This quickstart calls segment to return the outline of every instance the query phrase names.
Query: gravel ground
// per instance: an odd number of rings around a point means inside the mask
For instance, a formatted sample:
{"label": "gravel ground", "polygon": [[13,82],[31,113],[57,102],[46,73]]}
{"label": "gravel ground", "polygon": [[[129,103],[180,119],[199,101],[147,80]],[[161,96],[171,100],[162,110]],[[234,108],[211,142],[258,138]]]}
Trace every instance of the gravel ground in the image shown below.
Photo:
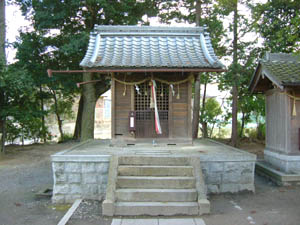
{"label": "gravel ground", "polygon": [[[70,144],[37,145],[20,148],[16,147],[9,148],[9,153],[0,159],[0,225],[50,225],[57,224],[64,215],[70,206],[68,205],[53,205],[49,199],[45,198],[36,198],[35,194],[39,191],[52,186],[52,173],[50,161],[50,155],[56,152],[70,147],[77,143],[68,143]],[[211,206],[211,214],[202,217],[207,225],[247,225],[251,224],[262,225],[300,225],[300,186],[279,187],[260,177],[256,177],[256,193],[223,194],[210,196]],[[70,219],[68,225],[110,225],[111,219],[101,216],[101,202],[95,201],[83,201]]]}

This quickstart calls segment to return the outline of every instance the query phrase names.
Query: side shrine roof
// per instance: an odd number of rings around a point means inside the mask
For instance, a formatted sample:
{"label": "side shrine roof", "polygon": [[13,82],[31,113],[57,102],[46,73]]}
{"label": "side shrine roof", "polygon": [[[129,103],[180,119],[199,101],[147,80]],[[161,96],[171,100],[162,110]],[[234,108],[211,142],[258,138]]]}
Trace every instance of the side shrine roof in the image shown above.
{"label": "side shrine roof", "polygon": [[286,87],[300,86],[300,56],[291,54],[281,53],[267,53],[264,58],[260,60],[255,72],[252,78],[248,89],[252,92],[263,92],[276,86],[282,90]]}
{"label": "side shrine roof", "polygon": [[123,69],[130,68],[138,69],[161,68],[194,68],[222,70],[226,67],[221,63],[215,54],[208,34],[203,27],[163,27],[141,26],[102,26],[96,25],[94,29],[90,34],[90,38],[88,48],[84,58],[80,64],[82,67],[93,68],[119,68]]}

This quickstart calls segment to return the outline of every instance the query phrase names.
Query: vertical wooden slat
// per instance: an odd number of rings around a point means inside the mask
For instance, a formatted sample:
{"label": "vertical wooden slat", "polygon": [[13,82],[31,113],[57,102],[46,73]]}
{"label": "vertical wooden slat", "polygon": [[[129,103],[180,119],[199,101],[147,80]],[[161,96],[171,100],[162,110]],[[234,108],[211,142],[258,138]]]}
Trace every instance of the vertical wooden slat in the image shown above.
{"label": "vertical wooden slat", "polygon": [[131,111],[134,111],[135,109],[135,90],[133,85],[132,84],[130,89],[131,93]]}
{"label": "vertical wooden slat", "polygon": [[192,91],[192,84],[190,80],[188,83],[188,100],[187,98],[188,104],[187,103],[188,110],[187,108],[188,114],[187,122],[188,130],[188,137],[191,138],[192,138],[192,125],[191,112],[192,114],[191,107]]}
{"label": "vertical wooden slat", "polygon": [[115,84],[114,73],[112,73],[111,84],[111,138],[114,139],[115,137]]}
{"label": "vertical wooden slat", "polygon": [[173,117],[173,99],[172,92],[170,88],[170,86],[168,86],[169,90],[169,105],[168,118],[169,138],[173,138],[173,122],[174,124]]}

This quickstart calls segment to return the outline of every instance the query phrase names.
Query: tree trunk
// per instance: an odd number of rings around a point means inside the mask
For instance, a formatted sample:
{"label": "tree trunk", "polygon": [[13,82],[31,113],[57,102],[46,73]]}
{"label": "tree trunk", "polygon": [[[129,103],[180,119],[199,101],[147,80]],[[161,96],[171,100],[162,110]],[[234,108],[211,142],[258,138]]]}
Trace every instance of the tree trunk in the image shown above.
{"label": "tree trunk", "polygon": [[[95,109],[95,105],[97,100],[96,96],[96,92],[95,85],[96,84],[90,83],[83,85],[83,109],[81,127],[81,141],[83,141],[94,138],[94,127]],[[84,73],[83,76],[83,82],[90,81],[91,81],[93,77],[93,73]]]}
{"label": "tree trunk", "polygon": [[[206,100],[207,83],[207,80],[205,80],[204,87],[204,89],[202,101],[202,105],[201,116],[203,116],[205,108]],[[201,122],[202,126],[202,130],[203,134],[202,134],[204,138],[207,138],[208,136],[207,126],[207,122],[203,121]]]}
{"label": "tree trunk", "polygon": [[5,44],[6,34],[5,16],[5,0],[1,0],[0,3],[0,61],[2,61],[1,63],[7,64],[6,63]]}
{"label": "tree trunk", "polygon": [[64,136],[62,126],[62,121],[59,113],[57,99],[56,95],[55,90],[51,90],[53,97],[54,100],[55,114],[57,118],[58,125],[60,136],[60,142],[63,142],[64,140]]}
{"label": "tree trunk", "polygon": [[237,43],[238,35],[237,31],[238,21],[238,1],[237,1],[234,9],[233,28],[233,75],[232,100],[232,126],[231,141],[231,145],[235,147],[236,147],[238,142],[237,127],[237,114],[238,108],[237,110],[238,104],[238,95],[237,78],[238,80],[237,71],[237,62],[238,64],[237,53],[238,49]]}
{"label": "tree trunk", "polygon": [[81,95],[80,97],[78,109],[77,114],[75,128],[73,136],[73,140],[80,140],[81,134],[81,125],[83,110],[83,96]]}
{"label": "tree trunk", "polygon": [[42,122],[42,137],[45,144],[47,141],[45,129],[45,118],[43,112],[44,114],[44,102],[43,95],[42,86],[40,83],[40,102],[41,106],[40,104],[42,114],[41,118]]}
{"label": "tree trunk", "polygon": [[241,128],[239,136],[241,139],[243,137],[243,133],[245,124],[245,114],[246,113],[242,112],[242,119]]}
{"label": "tree trunk", "polygon": [[[198,138],[199,122],[200,104],[200,78],[201,74],[199,72],[196,76],[195,81],[195,87],[194,91],[195,91],[194,97],[193,110],[192,132],[192,136],[194,140],[195,139]],[[196,3],[196,26],[200,26],[201,14],[201,1],[199,0]]]}
{"label": "tree trunk", "polygon": [[[0,67],[5,66],[6,64],[5,44],[6,34],[5,15],[5,0],[1,0],[0,3]],[[6,122],[5,124],[6,118],[2,116],[2,118],[0,115],[0,153],[4,152],[5,150],[5,140]],[[3,108],[5,100],[5,95],[4,90],[0,89],[0,110]]]}

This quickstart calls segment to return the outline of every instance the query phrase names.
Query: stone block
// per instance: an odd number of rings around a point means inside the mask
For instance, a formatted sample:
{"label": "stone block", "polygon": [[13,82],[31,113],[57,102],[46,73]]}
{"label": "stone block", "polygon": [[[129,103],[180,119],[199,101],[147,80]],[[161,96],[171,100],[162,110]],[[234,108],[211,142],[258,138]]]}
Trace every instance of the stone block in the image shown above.
{"label": "stone block", "polygon": [[98,163],[95,165],[96,169],[96,171],[100,174],[108,174],[109,163],[105,163],[101,162],[103,163]]}
{"label": "stone block", "polygon": [[228,172],[224,173],[222,177],[222,183],[239,183],[241,179],[241,172],[240,174],[239,170],[235,170],[237,171]]}
{"label": "stone block", "polygon": [[210,193],[219,193],[220,192],[219,187],[219,185],[214,185],[208,184],[207,187],[207,192]]}
{"label": "stone block", "polygon": [[101,184],[103,185],[98,185],[98,191],[99,193],[103,193],[106,194],[107,185],[105,184]]}
{"label": "stone block", "polygon": [[220,191],[222,193],[227,193],[227,192],[231,193],[235,193],[239,191],[240,191],[240,185],[235,183],[223,183],[225,184],[221,184]]}
{"label": "stone block", "polygon": [[77,199],[81,199],[82,198],[81,195],[66,195],[65,198],[65,203],[74,203]]}
{"label": "stone block", "polygon": [[55,172],[63,172],[65,168],[65,163],[61,162],[52,162],[53,166],[54,173]]}
{"label": "stone block", "polygon": [[253,183],[249,183],[247,184],[240,184],[239,187],[239,191],[250,191],[254,192],[255,190],[254,184]]}
{"label": "stone block", "polygon": [[56,194],[65,194],[69,192],[69,189],[67,184],[56,184],[54,187],[53,193]]}
{"label": "stone block", "polygon": [[52,202],[56,204],[60,204],[65,203],[65,195],[59,195],[55,194],[57,195],[53,195],[52,200]]}
{"label": "stone block", "polygon": [[94,184],[96,185],[92,184],[85,184],[87,185],[83,185],[82,188],[82,195],[85,196],[89,197],[94,196],[95,198],[98,194],[98,185]]}
{"label": "stone block", "polygon": [[210,173],[209,176],[206,177],[206,184],[221,184],[222,180],[221,177],[221,173]]}
{"label": "stone block", "polygon": [[224,163],[224,172],[232,172],[241,170],[242,166],[242,163],[238,162],[228,162]]}
{"label": "stone block", "polygon": [[200,199],[198,200],[199,210],[199,215],[208,214],[210,213],[210,202],[206,199]]}
{"label": "stone block", "polygon": [[66,163],[65,166],[65,172],[67,172],[80,173],[81,171],[81,164],[79,163]]}
{"label": "stone block", "polygon": [[106,200],[104,201],[103,202],[102,207],[103,211],[102,209],[102,214],[105,216],[113,216],[114,214],[114,202],[110,200]]}
{"label": "stone block", "polygon": [[73,183],[80,183],[81,181],[81,174],[77,173],[71,173],[69,174],[68,175],[68,183],[72,184]]}
{"label": "stone block", "polygon": [[55,173],[55,179],[56,183],[65,183],[67,181],[67,177],[65,173],[57,171]]}
{"label": "stone block", "polygon": [[253,184],[254,182],[254,175],[251,171],[251,173],[242,173],[240,179],[240,183],[243,184],[249,184],[247,183],[251,184],[249,183]]}
{"label": "stone block", "polygon": [[97,182],[97,175],[94,173],[86,173],[82,175],[83,184],[96,184]]}
{"label": "stone block", "polygon": [[219,172],[223,172],[224,170],[224,163],[222,162],[212,162],[211,164],[210,162],[209,169],[209,173]]}
{"label": "stone block", "polygon": [[108,180],[108,176],[106,175],[98,175],[98,184],[105,185],[107,184]]}
{"label": "stone block", "polygon": [[91,173],[96,171],[95,168],[95,163],[89,162],[87,163],[82,163],[82,173]]}
{"label": "stone block", "polygon": [[70,184],[69,187],[69,193],[72,194],[81,194],[82,193],[82,189],[81,184]]}

